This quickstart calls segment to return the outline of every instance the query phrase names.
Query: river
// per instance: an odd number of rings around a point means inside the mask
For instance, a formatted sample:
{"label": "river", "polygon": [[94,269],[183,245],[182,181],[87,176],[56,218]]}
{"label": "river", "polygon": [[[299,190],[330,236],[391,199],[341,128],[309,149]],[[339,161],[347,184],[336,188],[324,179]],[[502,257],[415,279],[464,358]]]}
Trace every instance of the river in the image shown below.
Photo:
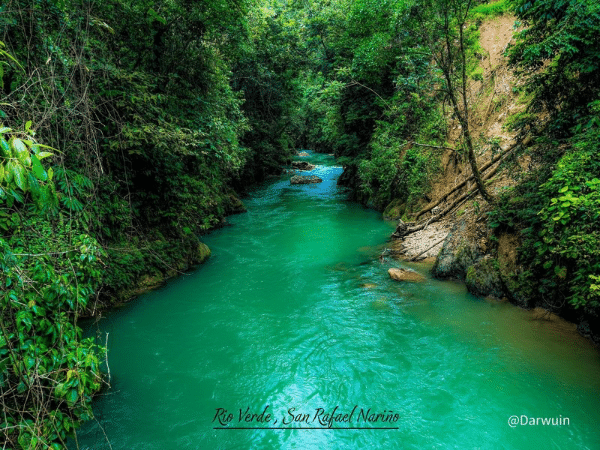
{"label": "river", "polygon": [[[347,201],[335,182],[341,170],[329,156],[312,154],[309,159],[319,167],[310,173],[322,177],[324,183],[291,186],[288,175],[258,187],[244,200],[249,212],[228,218],[231,225],[202,238],[212,250],[212,258],[201,267],[107,314],[93,327],[108,344],[111,387],[94,401],[96,420],[88,423],[78,432],[78,448],[99,450],[268,449],[600,449],[600,359],[598,351],[568,328],[554,322],[535,319],[532,313],[508,304],[470,296],[462,284],[431,279],[428,266],[378,259],[394,224],[383,222],[380,214]],[[427,275],[425,283],[402,284],[388,279],[387,268],[407,267]],[[256,413],[245,422],[239,413]]]}

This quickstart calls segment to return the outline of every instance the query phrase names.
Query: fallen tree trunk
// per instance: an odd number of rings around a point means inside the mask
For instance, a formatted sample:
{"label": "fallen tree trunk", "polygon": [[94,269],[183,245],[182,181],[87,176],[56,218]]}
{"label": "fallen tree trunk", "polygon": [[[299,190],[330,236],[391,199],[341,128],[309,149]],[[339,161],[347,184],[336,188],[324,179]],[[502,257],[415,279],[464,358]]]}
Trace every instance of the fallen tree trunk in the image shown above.
{"label": "fallen tree trunk", "polygon": [[[446,198],[461,188],[474,179],[474,175],[472,175],[454,187],[440,198],[437,202],[425,208],[420,211],[415,215],[415,219],[417,219],[422,215],[430,211],[441,203],[446,200]],[[514,149],[521,144],[520,142],[514,144],[510,147],[495,157],[488,163],[483,166],[480,170],[482,172],[486,170],[501,159],[510,152]],[[529,142],[529,138],[527,138],[521,142],[525,144]],[[486,175],[484,178],[485,179],[489,178]]]}
{"label": "fallen tree trunk", "polygon": [[[445,209],[435,216],[433,216],[428,220],[416,225],[410,227],[406,224],[402,222],[399,224],[392,236],[392,238],[402,238],[417,231],[420,231],[430,224],[438,221],[447,214],[477,192],[478,188],[476,187],[461,196]],[[487,181],[496,174],[502,162],[502,161],[483,177],[483,181]]]}
{"label": "fallen tree trunk", "polygon": [[476,188],[464,194],[444,210],[435,216],[432,216],[429,220],[425,221],[420,224],[410,227],[403,223],[399,224],[395,231],[392,235],[393,238],[402,238],[417,231],[419,231],[423,229],[430,224],[436,222],[446,215],[450,211],[463,202],[477,191],[477,188]]}
{"label": "fallen tree trunk", "polygon": [[[432,217],[428,220],[416,225],[410,227],[403,222],[400,222],[395,231],[391,237],[398,239],[423,229],[430,224],[438,221],[447,214],[477,192],[477,187],[464,194],[455,200],[448,207],[438,214]],[[486,170],[498,161],[497,165],[483,177],[483,181],[487,181],[496,174],[500,166],[504,161],[509,153],[520,145],[526,145],[531,141],[531,137],[529,136],[523,140],[514,144],[495,157],[480,170]],[[440,204],[450,195],[470,181],[474,177],[469,177],[447,193],[433,205],[422,210],[415,217],[417,218]]]}

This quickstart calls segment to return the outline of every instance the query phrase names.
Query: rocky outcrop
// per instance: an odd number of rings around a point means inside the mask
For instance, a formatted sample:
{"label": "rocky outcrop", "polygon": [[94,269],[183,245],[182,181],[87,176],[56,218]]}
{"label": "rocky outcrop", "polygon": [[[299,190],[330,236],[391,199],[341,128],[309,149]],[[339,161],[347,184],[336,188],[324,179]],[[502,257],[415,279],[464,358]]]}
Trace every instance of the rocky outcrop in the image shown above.
{"label": "rocky outcrop", "polygon": [[[125,289],[121,289],[115,292],[111,292],[110,295],[103,300],[104,306],[123,303],[146,292],[153,290],[161,286],[169,279],[178,276],[185,271],[190,269],[207,261],[211,255],[211,251],[207,245],[199,241],[199,240],[193,233],[186,238],[187,245],[183,247],[179,247],[178,259],[170,262],[170,269],[151,268],[150,271],[131,281],[130,285]],[[88,313],[93,314],[89,310]]]}
{"label": "rocky outcrop", "polygon": [[205,262],[211,255],[211,251],[209,247],[205,244],[199,241],[193,263],[196,264],[201,264]]}
{"label": "rocky outcrop", "polygon": [[520,245],[518,235],[505,233],[498,237],[498,250],[497,248],[499,273],[506,293],[511,300],[518,305],[526,307],[530,305],[530,300],[521,289],[518,282],[520,270],[517,264],[517,250]]}
{"label": "rocky outcrop", "polygon": [[388,271],[389,276],[394,280],[398,281],[415,282],[421,282],[425,280],[424,276],[414,271],[401,268],[390,268]]}
{"label": "rocky outcrop", "polygon": [[475,243],[471,242],[464,238],[464,234],[466,227],[465,221],[461,221],[453,226],[445,240],[442,248],[436,259],[432,271],[433,276],[437,278],[451,278],[463,280],[466,278],[467,271],[470,266],[474,265],[476,261],[483,257],[479,252]]}
{"label": "rocky outcrop", "polygon": [[291,164],[292,168],[298,170],[308,171],[312,170],[316,168],[316,166],[306,161],[292,161]]}
{"label": "rocky outcrop", "polygon": [[464,220],[454,225],[444,242],[443,246],[436,259],[432,271],[434,277],[443,279],[448,278],[457,279],[465,282],[468,291],[475,295],[482,296],[490,296],[501,298],[509,296],[501,273],[499,260],[489,253],[487,248],[482,248],[478,245],[472,232],[468,230]]}
{"label": "rocky outcrop", "polygon": [[292,185],[297,184],[303,184],[320,183],[324,180],[316,176],[300,176],[299,175],[291,177],[290,182]]}
{"label": "rocky outcrop", "polygon": [[230,194],[228,200],[229,200],[226,205],[226,214],[238,214],[246,212],[246,209],[242,201],[234,194]]}
{"label": "rocky outcrop", "polygon": [[505,289],[500,274],[498,260],[489,255],[484,256],[472,265],[467,268],[465,281],[468,291],[476,295],[483,296],[493,296],[502,299],[505,295]]}
{"label": "rocky outcrop", "polygon": [[395,199],[387,205],[383,213],[384,220],[397,220],[401,218],[405,211],[406,207],[405,203],[399,199]]}

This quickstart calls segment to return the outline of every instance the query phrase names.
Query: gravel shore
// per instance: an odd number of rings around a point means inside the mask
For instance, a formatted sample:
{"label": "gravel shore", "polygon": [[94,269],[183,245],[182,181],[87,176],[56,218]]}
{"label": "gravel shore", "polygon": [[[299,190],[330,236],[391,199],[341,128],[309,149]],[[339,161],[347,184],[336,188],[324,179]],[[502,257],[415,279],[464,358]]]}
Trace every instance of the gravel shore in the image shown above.
{"label": "gravel shore", "polygon": [[411,259],[419,255],[418,260],[436,257],[443,245],[444,238],[448,235],[450,228],[450,224],[440,223],[435,223],[429,225],[424,229],[406,236],[404,239],[397,239],[393,240],[389,249],[389,253],[393,256],[405,259]]}

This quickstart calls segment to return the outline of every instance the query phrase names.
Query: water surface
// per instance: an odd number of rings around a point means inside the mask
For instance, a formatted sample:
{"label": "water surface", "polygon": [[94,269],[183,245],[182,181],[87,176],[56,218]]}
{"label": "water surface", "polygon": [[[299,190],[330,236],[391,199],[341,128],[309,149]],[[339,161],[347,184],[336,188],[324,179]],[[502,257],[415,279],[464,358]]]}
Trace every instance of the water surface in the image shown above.
{"label": "water surface", "polygon": [[[430,279],[427,266],[378,260],[394,224],[383,222],[379,214],[347,201],[334,182],[342,171],[329,156],[311,154],[310,160],[320,165],[312,173],[324,179],[322,184],[291,186],[287,176],[255,189],[245,201],[249,212],[229,218],[231,225],[203,238],[214,254],[205,265],[112,312],[99,322],[98,331],[108,338],[111,388],[95,401],[96,422],[86,425],[77,437],[80,448],[142,450],[219,449],[351,449],[368,448],[445,449],[600,449],[600,357],[587,341],[551,322],[534,319],[531,313],[510,305],[472,297],[461,284]],[[388,267],[411,267],[429,277],[423,284],[401,284],[388,279]],[[351,422],[332,423],[336,430],[320,424],[318,410],[329,414],[337,407],[336,414],[355,412]],[[400,416],[395,421],[357,422],[357,410]],[[240,409],[260,413],[267,407],[271,422],[239,422]],[[520,425],[524,418],[558,418],[561,425]],[[219,407],[232,414],[233,420],[223,427],[215,417]],[[294,415],[305,414],[305,422],[285,423]],[[519,423],[512,428],[507,421],[515,414]],[[232,429],[242,427],[271,429]]]}

